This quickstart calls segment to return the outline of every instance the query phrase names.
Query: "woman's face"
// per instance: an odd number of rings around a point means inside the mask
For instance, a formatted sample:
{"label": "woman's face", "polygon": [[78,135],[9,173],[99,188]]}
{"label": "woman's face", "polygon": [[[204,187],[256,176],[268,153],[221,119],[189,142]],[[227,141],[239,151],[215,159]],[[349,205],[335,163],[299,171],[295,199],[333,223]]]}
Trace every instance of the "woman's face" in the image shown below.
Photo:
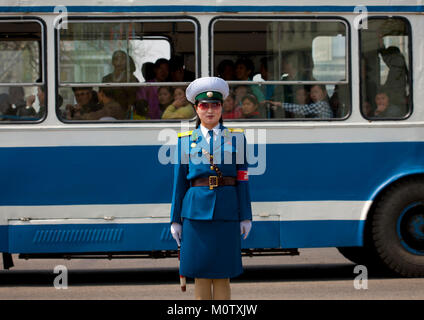
{"label": "woman's face", "polygon": [[296,103],[299,104],[307,104],[308,96],[308,92],[303,88],[301,88],[296,91],[295,99],[296,97]]}
{"label": "woman's face", "polygon": [[247,94],[248,90],[246,86],[240,86],[235,89],[236,100],[236,104],[241,104],[241,99]]}
{"label": "woman's face", "polygon": [[207,128],[211,129],[217,125],[218,124],[222,114],[222,104],[220,103],[212,103],[202,102],[204,103],[199,103],[195,108],[199,118],[203,126]]}
{"label": "woman's face", "polygon": [[382,93],[376,95],[375,100],[377,107],[377,109],[382,111],[386,110],[389,105],[389,99],[387,95],[388,94]]}
{"label": "woman's face", "polygon": [[177,100],[185,98],[185,92],[180,88],[176,88],[174,92],[174,99]]}
{"label": "woman's face", "polygon": [[113,67],[114,65],[115,70],[125,70],[126,68],[126,63],[127,57],[125,53],[121,52],[117,52],[113,57],[112,61]]}
{"label": "woman's face", "polygon": [[244,64],[240,63],[236,66],[235,72],[237,80],[248,80],[250,75],[251,71],[247,69],[247,68]]}
{"label": "woman's face", "polygon": [[224,112],[230,112],[234,109],[235,103],[235,101],[232,96],[229,95],[224,101],[223,104],[223,108]]}
{"label": "woman's face", "polygon": [[161,63],[155,70],[155,77],[158,81],[162,82],[166,81],[169,75],[169,69],[168,64],[164,63]]}
{"label": "woman's face", "polygon": [[163,105],[169,105],[172,101],[172,96],[169,90],[165,88],[161,88],[158,93],[158,99],[160,104]]}
{"label": "woman's face", "polygon": [[257,105],[250,100],[248,99],[244,99],[242,102],[242,110],[243,114],[249,114],[257,110]]}
{"label": "woman's face", "polygon": [[224,70],[221,76],[224,80],[234,80],[234,76],[235,72],[233,67],[228,65],[224,68]]}
{"label": "woman's face", "polygon": [[326,95],[326,91],[324,91],[318,86],[313,86],[311,89],[310,94],[311,100],[314,102],[316,102],[324,100]]}

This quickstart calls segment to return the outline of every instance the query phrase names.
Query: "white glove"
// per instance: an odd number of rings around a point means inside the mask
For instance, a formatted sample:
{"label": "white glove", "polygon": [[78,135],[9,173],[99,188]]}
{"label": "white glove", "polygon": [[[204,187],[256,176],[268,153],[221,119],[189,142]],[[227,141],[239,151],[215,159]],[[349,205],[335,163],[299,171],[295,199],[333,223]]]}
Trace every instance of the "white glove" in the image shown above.
{"label": "white glove", "polygon": [[240,222],[240,227],[241,235],[244,234],[243,240],[244,239],[246,239],[250,232],[252,225],[252,224],[251,220],[244,220]]}
{"label": "white glove", "polygon": [[180,247],[180,241],[182,232],[182,228],[181,224],[174,222],[171,225],[170,229],[172,236],[175,240],[177,243],[178,247]]}

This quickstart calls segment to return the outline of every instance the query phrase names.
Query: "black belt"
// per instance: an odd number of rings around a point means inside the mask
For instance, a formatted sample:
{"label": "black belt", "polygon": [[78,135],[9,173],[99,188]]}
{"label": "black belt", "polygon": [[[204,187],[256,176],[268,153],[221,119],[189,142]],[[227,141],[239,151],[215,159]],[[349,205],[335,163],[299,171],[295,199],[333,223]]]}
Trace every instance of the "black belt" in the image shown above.
{"label": "black belt", "polygon": [[235,186],[237,185],[237,181],[236,177],[223,177],[219,178],[218,176],[208,176],[210,177],[206,177],[196,178],[191,180],[191,186],[193,187],[204,186],[208,186],[211,190],[215,187],[224,186]]}

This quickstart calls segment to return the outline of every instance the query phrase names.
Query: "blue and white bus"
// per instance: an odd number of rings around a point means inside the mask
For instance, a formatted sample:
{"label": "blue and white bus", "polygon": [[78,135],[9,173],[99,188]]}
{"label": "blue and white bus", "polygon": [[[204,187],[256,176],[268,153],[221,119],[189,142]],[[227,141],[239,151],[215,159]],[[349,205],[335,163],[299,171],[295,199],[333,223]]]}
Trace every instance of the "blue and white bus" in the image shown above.
{"label": "blue and white bus", "polygon": [[[368,1],[366,6],[355,7],[351,1],[300,0],[295,3],[283,0],[247,1],[234,0],[206,1],[177,0],[173,1],[106,0],[90,5],[81,0],[65,1],[58,7],[53,0],[21,1],[0,0],[0,165],[1,169],[0,210],[0,248],[5,269],[13,266],[12,253],[27,258],[85,256],[170,256],[178,249],[169,232],[169,218],[173,175],[172,164],[163,164],[159,158],[164,143],[162,132],[188,130],[194,127],[194,118],[191,114],[164,116],[178,89],[200,76],[220,76],[229,82],[232,92],[226,126],[254,132],[246,137],[258,154],[256,166],[252,165],[250,183],[253,213],[253,229],[243,247],[248,254],[267,253],[295,254],[298,248],[337,247],[344,256],[356,263],[385,266],[403,276],[424,276],[424,112],[422,108],[424,80],[423,53],[424,8],[415,1]],[[332,109],[323,116],[310,108],[317,103],[313,90],[321,91],[320,103]],[[257,99],[255,116],[245,110],[242,99],[246,95],[252,95]]]}

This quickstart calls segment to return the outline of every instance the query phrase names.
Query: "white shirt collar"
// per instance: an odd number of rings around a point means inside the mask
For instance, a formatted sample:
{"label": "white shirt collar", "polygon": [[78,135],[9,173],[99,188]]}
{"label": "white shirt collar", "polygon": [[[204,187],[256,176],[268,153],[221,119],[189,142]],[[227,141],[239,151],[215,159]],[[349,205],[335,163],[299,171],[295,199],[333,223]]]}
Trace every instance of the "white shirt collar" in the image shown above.
{"label": "white shirt collar", "polygon": [[[209,143],[210,137],[209,132],[208,134],[209,129],[208,129],[201,124],[200,123],[200,128],[203,136],[204,136],[208,143]],[[220,128],[220,123],[219,123],[212,129],[214,133],[214,142],[221,129]]]}

